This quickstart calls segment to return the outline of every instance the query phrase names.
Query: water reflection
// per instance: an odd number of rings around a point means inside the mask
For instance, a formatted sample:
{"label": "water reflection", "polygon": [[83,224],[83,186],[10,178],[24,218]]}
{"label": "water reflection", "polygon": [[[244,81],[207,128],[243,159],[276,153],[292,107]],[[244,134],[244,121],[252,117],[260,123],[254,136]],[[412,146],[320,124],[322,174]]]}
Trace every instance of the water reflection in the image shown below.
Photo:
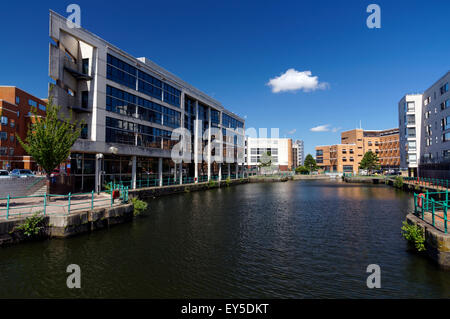
{"label": "water reflection", "polygon": [[[56,240],[19,245],[0,250],[0,297],[42,297],[189,298],[284,298],[439,297],[449,297],[450,274],[439,270],[429,260],[407,252],[405,243],[400,234],[401,223],[412,204],[411,196],[383,185],[354,185],[333,181],[300,181],[296,182],[265,184],[251,184],[171,196],[150,200],[148,215],[133,222],[67,240]],[[82,269],[82,289],[77,291],[65,288],[66,268],[69,263],[78,263]],[[367,289],[365,284],[367,264],[378,263],[382,270],[382,289],[376,290]]]}

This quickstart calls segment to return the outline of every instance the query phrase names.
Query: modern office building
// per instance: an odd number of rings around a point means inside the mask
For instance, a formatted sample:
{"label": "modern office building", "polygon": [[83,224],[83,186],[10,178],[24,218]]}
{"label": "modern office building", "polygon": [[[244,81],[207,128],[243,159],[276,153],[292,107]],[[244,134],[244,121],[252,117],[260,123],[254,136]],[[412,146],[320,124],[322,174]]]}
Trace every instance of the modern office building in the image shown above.
{"label": "modern office building", "polygon": [[341,133],[341,144],[316,146],[316,161],[318,166],[323,170],[327,172],[345,173],[350,172],[355,174],[358,173],[360,163],[365,153],[369,151],[376,153],[380,161],[380,165],[383,170],[398,169],[400,164],[399,135],[399,130],[395,128],[386,130],[369,130],[357,129],[346,131]]}
{"label": "modern office building", "polygon": [[450,72],[448,72],[443,76],[422,94],[422,124],[420,154],[419,173],[420,177],[440,178],[450,179],[450,94],[449,90]]}
{"label": "modern office building", "polygon": [[39,116],[45,116],[46,112],[46,101],[40,99],[14,86],[0,86],[0,111],[1,115],[0,136],[0,168],[10,170],[18,168],[36,170],[37,166],[34,160],[25,151],[16,138],[16,133],[23,141],[26,138],[30,122],[33,118],[29,115],[34,112]]}
{"label": "modern office building", "polygon": [[276,167],[280,171],[285,171],[292,170],[293,166],[292,138],[258,138],[246,137],[247,151],[246,161],[248,169],[254,169],[258,167],[262,161],[264,163],[264,154],[269,155],[272,166]]}
{"label": "modern office building", "polygon": [[292,154],[293,160],[293,167],[295,168],[299,166],[303,165],[304,159],[304,144],[303,140],[297,140],[292,144],[292,148],[293,156]]}
{"label": "modern office building", "polygon": [[[225,108],[217,101],[146,58],[136,58],[83,28],[70,28],[65,17],[50,11],[50,37],[55,42],[50,44],[49,73],[55,84],[50,91],[55,103],[62,106],[65,112],[72,110],[76,118],[84,121],[83,133],[72,148],[70,159],[70,171],[75,180],[75,191],[97,190],[108,181],[129,181],[134,188],[137,180],[156,178],[161,186],[167,177],[173,177],[182,182],[184,177],[193,177],[197,182],[202,175],[209,180],[212,176],[222,177],[232,174],[239,174],[244,162],[244,120]],[[171,133],[178,128],[184,128],[192,137],[183,140],[183,162],[178,164],[173,161],[172,150],[179,141],[177,135]]]}
{"label": "modern office building", "polygon": [[418,166],[421,148],[422,111],[422,94],[407,94],[398,102],[399,126],[399,133],[400,139],[399,143],[400,147],[400,169],[407,172],[409,176],[418,177]]}

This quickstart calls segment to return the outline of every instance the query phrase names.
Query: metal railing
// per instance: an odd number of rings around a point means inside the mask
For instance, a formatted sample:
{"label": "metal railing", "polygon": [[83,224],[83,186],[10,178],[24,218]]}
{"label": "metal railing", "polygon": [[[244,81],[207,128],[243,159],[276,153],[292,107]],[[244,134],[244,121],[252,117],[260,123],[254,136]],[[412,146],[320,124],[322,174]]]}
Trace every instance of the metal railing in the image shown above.
{"label": "metal railing", "polygon": [[[159,178],[154,178],[140,179],[136,180],[136,189],[144,188],[165,186],[176,185],[180,185],[180,178],[168,177],[163,178],[161,184]],[[111,189],[111,187],[123,186],[127,186],[129,190],[133,188],[133,180],[128,180],[126,181],[119,181],[111,182],[107,183],[107,189]],[[182,177],[182,185],[195,184],[195,178],[193,177]],[[198,183],[208,182],[208,175],[202,175],[198,177]],[[230,180],[238,179],[242,177],[241,176],[233,174],[230,175]],[[218,175],[211,175],[210,180],[216,181],[220,180]],[[226,181],[229,175],[222,175],[222,181]],[[253,175],[257,175],[254,172]]]}
{"label": "metal railing", "polygon": [[403,181],[411,182],[420,186],[441,188],[448,189],[450,184],[449,180],[443,179],[428,178],[420,177],[403,177]]}
{"label": "metal railing", "polygon": [[[431,214],[431,222],[433,227],[436,227],[436,219],[442,220],[444,227],[444,232],[447,233],[448,227],[448,220],[447,216],[449,204],[448,197],[449,193],[447,189],[445,192],[428,192],[421,194],[414,193],[414,214],[421,219],[425,221],[425,214]],[[440,201],[435,199],[435,197],[444,197],[445,199]]]}
{"label": "metal railing", "polygon": [[114,191],[119,191],[119,199],[121,203],[125,203],[129,201],[128,192],[128,188],[120,185],[115,185],[115,187],[100,194],[108,196],[96,196],[95,192],[74,194],[70,193],[66,195],[49,194],[25,196],[8,196],[0,199],[0,218],[6,218],[30,215],[36,213],[47,215],[65,215],[82,210],[92,210],[95,208],[108,206],[112,207],[114,204]]}

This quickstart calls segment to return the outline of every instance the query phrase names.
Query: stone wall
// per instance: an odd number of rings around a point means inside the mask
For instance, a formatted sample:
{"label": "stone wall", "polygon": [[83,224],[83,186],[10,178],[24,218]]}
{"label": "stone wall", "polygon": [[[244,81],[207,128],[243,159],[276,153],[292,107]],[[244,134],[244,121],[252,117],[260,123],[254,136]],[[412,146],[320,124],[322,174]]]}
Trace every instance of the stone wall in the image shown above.
{"label": "stone wall", "polygon": [[417,225],[423,229],[425,234],[425,253],[434,261],[441,267],[446,269],[450,269],[450,235],[442,232],[438,230],[431,225],[423,221],[419,218],[412,214],[408,214],[406,218],[408,223],[413,225]]}

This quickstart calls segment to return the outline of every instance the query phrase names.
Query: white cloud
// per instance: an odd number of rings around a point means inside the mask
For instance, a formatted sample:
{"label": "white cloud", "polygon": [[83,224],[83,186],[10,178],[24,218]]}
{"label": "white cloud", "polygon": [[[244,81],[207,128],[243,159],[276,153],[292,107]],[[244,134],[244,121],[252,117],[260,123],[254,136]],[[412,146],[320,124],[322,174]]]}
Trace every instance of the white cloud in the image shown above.
{"label": "white cloud", "polygon": [[313,91],[319,89],[325,89],[328,87],[328,83],[324,82],[319,82],[318,76],[310,76],[312,75],[311,71],[298,71],[292,68],[284,73],[277,77],[270,79],[267,85],[271,87],[273,93],[277,93],[281,92],[303,90],[304,92],[308,92]]}
{"label": "white cloud", "polygon": [[334,127],[332,130],[332,132],[337,132],[343,128],[341,127]]}
{"label": "white cloud", "polygon": [[287,133],[291,135],[295,133],[296,131],[296,129],[293,129],[287,132]]}
{"label": "white cloud", "polygon": [[321,125],[311,128],[310,131],[315,132],[326,132],[330,130],[330,125],[328,124],[324,125]]}

